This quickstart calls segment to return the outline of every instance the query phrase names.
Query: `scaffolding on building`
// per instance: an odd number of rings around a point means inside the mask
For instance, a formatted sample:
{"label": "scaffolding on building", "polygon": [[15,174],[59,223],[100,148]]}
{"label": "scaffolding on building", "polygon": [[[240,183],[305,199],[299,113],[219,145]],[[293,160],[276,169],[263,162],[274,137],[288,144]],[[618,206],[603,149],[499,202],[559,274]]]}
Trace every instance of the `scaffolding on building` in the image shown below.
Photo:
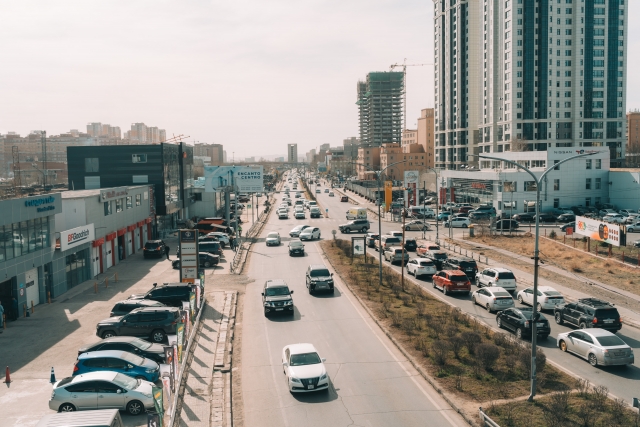
{"label": "scaffolding on building", "polygon": [[372,72],[367,75],[366,81],[359,81],[357,87],[358,99],[356,103],[359,107],[359,120],[361,144],[366,145],[380,146],[384,143],[401,143],[403,127],[404,95],[404,72]]}

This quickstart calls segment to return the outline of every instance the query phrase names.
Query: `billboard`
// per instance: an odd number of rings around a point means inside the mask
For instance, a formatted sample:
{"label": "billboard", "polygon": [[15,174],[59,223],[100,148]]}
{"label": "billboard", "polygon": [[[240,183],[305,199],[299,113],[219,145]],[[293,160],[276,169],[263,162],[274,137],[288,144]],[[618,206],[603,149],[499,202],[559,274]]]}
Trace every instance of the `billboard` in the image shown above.
{"label": "billboard", "polygon": [[95,240],[95,234],[94,223],[64,231],[60,233],[60,247],[61,251],[66,251],[66,250]]}
{"label": "billboard", "polygon": [[408,203],[416,207],[417,203],[417,190],[419,179],[419,171],[404,171],[404,187],[410,194],[408,198],[405,194],[405,206],[408,206]]}
{"label": "billboard", "polygon": [[619,225],[604,222],[580,216],[576,216],[576,227],[574,233],[585,236],[597,241],[608,243],[614,246],[620,246],[621,238],[621,233]]}
{"label": "billboard", "polygon": [[242,168],[241,166],[204,166],[205,182],[205,192],[213,192],[218,191],[233,184],[234,175],[235,171]]}
{"label": "billboard", "polygon": [[243,167],[234,171],[234,183],[238,192],[247,193],[262,192],[264,187],[263,180],[263,166],[249,166],[247,167]]}

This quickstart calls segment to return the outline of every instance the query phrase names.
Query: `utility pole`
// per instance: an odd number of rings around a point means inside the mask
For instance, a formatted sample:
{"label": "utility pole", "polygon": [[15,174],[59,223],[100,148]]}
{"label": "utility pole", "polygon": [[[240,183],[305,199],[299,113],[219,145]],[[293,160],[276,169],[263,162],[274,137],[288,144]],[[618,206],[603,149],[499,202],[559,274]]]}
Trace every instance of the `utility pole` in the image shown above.
{"label": "utility pole", "polygon": [[404,292],[405,287],[404,284],[405,260],[405,222],[407,214],[407,209],[403,207],[402,212],[402,248],[401,271],[401,288]]}

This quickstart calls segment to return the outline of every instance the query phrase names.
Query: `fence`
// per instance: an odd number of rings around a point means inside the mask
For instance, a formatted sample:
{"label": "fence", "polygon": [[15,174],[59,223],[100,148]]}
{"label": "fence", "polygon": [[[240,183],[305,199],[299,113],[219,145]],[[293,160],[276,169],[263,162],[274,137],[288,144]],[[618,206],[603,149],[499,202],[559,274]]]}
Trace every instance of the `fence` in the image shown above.
{"label": "fence", "polygon": [[[444,240],[439,241],[441,242],[436,242],[442,247],[457,254],[473,259],[488,265],[488,258],[486,255],[483,262],[482,257],[480,254],[475,255],[473,251],[470,251],[454,244],[452,244]],[[427,236],[428,240],[431,240],[431,236]]]}
{"label": "fence", "polygon": [[482,407],[480,407],[479,410],[479,416],[483,426],[496,427],[500,427],[499,424],[498,424],[494,421],[483,411]]}

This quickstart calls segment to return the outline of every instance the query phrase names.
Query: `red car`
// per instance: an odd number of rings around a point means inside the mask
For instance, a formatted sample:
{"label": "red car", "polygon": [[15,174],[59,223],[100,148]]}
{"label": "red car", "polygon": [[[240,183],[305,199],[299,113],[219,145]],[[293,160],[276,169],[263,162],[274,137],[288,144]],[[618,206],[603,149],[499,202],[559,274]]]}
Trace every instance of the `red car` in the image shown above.
{"label": "red car", "polygon": [[440,250],[440,246],[434,243],[428,243],[426,244],[422,244],[417,247],[416,251],[418,256],[421,257],[425,257],[427,252],[433,250]]}
{"label": "red car", "polygon": [[432,277],[433,287],[436,288],[441,289],[445,295],[456,292],[470,294],[471,290],[471,283],[465,272],[458,270],[442,270]]}

